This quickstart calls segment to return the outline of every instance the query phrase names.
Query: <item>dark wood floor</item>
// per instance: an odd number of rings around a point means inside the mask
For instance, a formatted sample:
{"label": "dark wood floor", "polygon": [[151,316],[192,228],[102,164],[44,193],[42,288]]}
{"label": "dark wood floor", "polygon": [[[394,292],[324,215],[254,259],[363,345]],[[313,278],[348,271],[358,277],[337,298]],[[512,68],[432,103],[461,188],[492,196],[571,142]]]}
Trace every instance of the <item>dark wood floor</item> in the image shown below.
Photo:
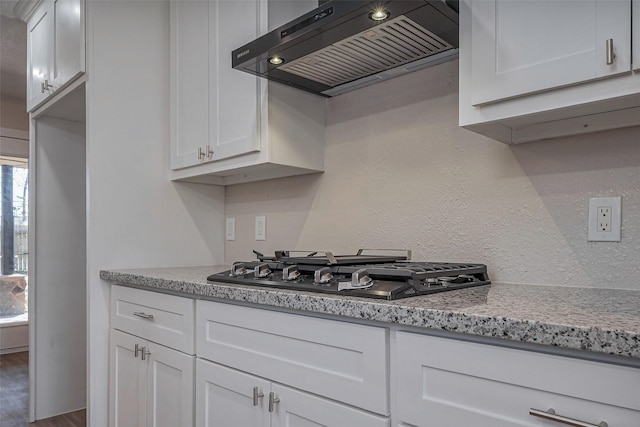
{"label": "dark wood floor", "polygon": [[28,420],[28,352],[21,352],[4,355],[0,355],[0,426],[5,427],[86,427],[86,411],[82,410],[35,422],[30,424]]}

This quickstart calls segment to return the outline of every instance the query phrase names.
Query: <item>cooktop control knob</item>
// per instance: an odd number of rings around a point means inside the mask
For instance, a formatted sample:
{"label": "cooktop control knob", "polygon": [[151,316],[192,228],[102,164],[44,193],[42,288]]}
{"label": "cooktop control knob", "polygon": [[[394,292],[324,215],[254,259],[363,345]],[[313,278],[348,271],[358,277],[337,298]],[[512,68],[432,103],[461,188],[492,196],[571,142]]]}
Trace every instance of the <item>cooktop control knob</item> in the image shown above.
{"label": "cooktop control knob", "polygon": [[254,268],[254,277],[257,278],[265,278],[271,275],[272,271],[270,269],[268,264],[264,263],[259,265]]}
{"label": "cooktop control knob", "polygon": [[329,267],[324,267],[314,271],[314,283],[317,284],[326,284],[330,282],[333,278],[333,276]]}
{"label": "cooktop control knob", "polygon": [[297,279],[301,276],[298,266],[294,265],[290,266],[288,266],[284,268],[283,267],[282,277],[284,281],[293,281]]}
{"label": "cooktop control knob", "polygon": [[368,271],[365,269],[360,269],[352,273],[351,284],[352,288],[365,288],[369,287],[373,285],[373,279],[369,275]]}
{"label": "cooktop control knob", "polygon": [[248,272],[244,264],[245,263],[239,263],[239,262],[233,264],[230,274],[231,277],[243,276],[247,274]]}

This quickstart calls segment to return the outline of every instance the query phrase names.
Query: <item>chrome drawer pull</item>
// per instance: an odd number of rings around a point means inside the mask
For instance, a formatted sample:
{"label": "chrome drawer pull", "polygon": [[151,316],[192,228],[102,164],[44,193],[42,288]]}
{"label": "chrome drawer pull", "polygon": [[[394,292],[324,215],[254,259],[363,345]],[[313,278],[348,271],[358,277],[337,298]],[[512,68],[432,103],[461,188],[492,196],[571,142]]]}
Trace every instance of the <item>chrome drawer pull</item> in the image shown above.
{"label": "chrome drawer pull", "polygon": [[538,417],[558,422],[569,426],[578,427],[608,427],[608,424],[604,421],[602,421],[598,424],[594,424],[585,422],[560,415],[556,415],[555,411],[552,407],[547,411],[530,408],[529,414]]}
{"label": "chrome drawer pull", "polygon": [[139,351],[140,353],[140,349],[138,344],[135,344],[134,351],[134,357],[137,358],[138,356]]}
{"label": "chrome drawer pull", "polygon": [[253,406],[258,406],[259,402],[258,403],[258,399],[264,397],[264,393],[258,388],[260,387],[253,387]]}
{"label": "chrome drawer pull", "polygon": [[272,392],[270,392],[269,395],[268,411],[270,412],[274,412],[274,406],[275,404],[280,402],[280,399]]}
{"label": "chrome drawer pull", "polygon": [[154,316],[151,314],[147,314],[143,312],[134,312],[133,315],[147,320],[154,320]]}

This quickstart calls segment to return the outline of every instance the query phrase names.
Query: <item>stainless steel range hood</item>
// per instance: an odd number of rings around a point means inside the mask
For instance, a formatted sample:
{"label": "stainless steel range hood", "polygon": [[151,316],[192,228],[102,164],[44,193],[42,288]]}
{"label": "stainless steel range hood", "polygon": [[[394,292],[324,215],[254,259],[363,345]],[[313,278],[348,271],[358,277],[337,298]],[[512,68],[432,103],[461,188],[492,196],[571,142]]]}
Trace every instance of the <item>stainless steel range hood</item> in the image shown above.
{"label": "stainless steel range hood", "polygon": [[312,11],[237,49],[232,52],[232,67],[237,69],[323,96],[330,97],[449,60],[456,58],[458,53],[458,22],[457,1],[426,0],[349,1],[331,0]]}

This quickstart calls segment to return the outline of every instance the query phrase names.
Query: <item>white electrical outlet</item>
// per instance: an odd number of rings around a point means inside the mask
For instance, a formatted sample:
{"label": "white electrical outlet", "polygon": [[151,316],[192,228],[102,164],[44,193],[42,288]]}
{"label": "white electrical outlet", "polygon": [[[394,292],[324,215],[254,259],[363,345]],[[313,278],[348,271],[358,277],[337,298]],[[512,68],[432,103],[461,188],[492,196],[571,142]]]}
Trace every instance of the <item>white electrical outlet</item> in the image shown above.
{"label": "white electrical outlet", "polygon": [[262,241],[266,240],[266,216],[256,216],[255,219],[255,240],[258,241]]}
{"label": "white electrical outlet", "polygon": [[588,237],[588,241],[621,241],[621,197],[604,197],[602,198],[591,198],[589,202],[589,214]]}
{"label": "white electrical outlet", "polygon": [[235,241],[235,218],[226,218],[226,240],[229,241]]}
{"label": "white electrical outlet", "polygon": [[611,224],[612,206],[597,206],[597,232],[611,232]]}

